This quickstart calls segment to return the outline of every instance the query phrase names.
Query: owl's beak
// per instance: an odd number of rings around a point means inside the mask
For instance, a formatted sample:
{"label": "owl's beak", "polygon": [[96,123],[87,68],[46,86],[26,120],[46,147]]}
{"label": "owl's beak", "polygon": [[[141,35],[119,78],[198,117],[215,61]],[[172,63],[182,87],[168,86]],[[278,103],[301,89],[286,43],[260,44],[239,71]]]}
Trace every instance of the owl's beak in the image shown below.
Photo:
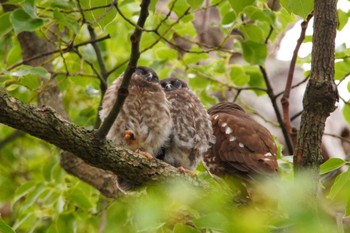
{"label": "owl's beak", "polygon": [[171,89],[172,85],[169,83],[167,85],[166,83],[165,90],[166,91],[172,90]]}

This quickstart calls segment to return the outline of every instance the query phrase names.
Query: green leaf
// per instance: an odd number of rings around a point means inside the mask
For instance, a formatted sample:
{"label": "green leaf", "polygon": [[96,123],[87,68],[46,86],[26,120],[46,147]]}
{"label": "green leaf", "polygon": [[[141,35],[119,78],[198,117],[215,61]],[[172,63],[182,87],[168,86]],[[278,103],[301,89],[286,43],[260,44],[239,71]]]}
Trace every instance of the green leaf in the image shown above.
{"label": "green leaf", "polygon": [[225,216],[223,214],[219,213],[212,213],[207,215],[206,215],[194,220],[193,221],[196,227],[201,228],[207,228],[213,230],[223,231],[224,229],[224,225],[228,224],[227,223],[227,220]]}
{"label": "green leaf", "polygon": [[334,183],[331,188],[330,193],[329,191],[328,197],[333,200],[334,199],[346,189],[349,187],[350,183],[350,169],[347,170],[347,171],[338,175]]}
{"label": "green leaf", "polygon": [[25,65],[23,65],[21,66],[13,71],[12,70],[9,74],[16,77],[21,77],[31,75],[39,77],[48,78],[50,78],[50,74],[45,68],[41,67],[36,67]]}
{"label": "green leaf", "polygon": [[242,11],[243,11],[244,8],[250,5],[254,5],[255,4],[255,0],[229,0],[229,1],[231,5],[231,6],[236,13],[237,15]]}
{"label": "green leaf", "polygon": [[205,89],[203,90],[199,93],[199,97],[204,106],[208,108],[215,104],[217,104],[219,102],[218,99],[210,95],[208,95],[208,93]]}
{"label": "green leaf", "polygon": [[75,215],[71,213],[67,213],[65,214],[60,214],[57,219],[56,224],[57,233],[58,232],[76,232],[75,227],[75,222],[76,216],[73,216]]}
{"label": "green leaf", "polygon": [[31,207],[38,199],[41,194],[45,191],[46,191],[46,185],[44,184],[37,184],[33,191],[29,192],[23,204],[22,203],[22,208],[26,209],[27,208]]}
{"label": "green leaf", "polygon": [[[208,58],[208,54],[204,53],[186,53],[183,57],[183,62],[186,64],[190,64],[205,60],[206,59]],[[196,49],[192,49],[192,51],[199,51]]]}
{"label": "green leaf", "polygon": [[37,18],[36,12],[35,1],[36,0],[25,0],[25,2],[21,5],[24,11],[32,18]]}
{"label": "green leaf", "polygon": [[173,233],[199,233],[201,232],[197,230],[192,227],[186,225],[180,224],[176,224],[173,230]]}
{"label": "green leaf", "polygon": [[243,56],[245,60],[251,64],[256,64],[263,65],[265,61],[267,54],[267,48],[266,44],[254,42],[255,41],[243,41],[242,43],[241,41],[243,52]]}
{"label": "green leaf", "polygon": [[187,0],[187,2],[191,7],[192,9],[196,9],[200,7],[202,4],[204,0]]}
{"label": "green leaf", "polygon": [[54,18],[58,24],[62,25],[67,27],[73,31],[77,34],[79,33],[80,27],[79,23],[75,20],[66,15],[61,13],[57,10],[55,9],[53,14]]}
{"label": "green leaf", "polygon": [[234,11],[230,11],[226,13],[222,19],[222,25],[227,25],[232,24],[235,20],[237,16],[235,12]]}
{"label": "green leaf", "polygon": [[251,20],[263,21],[269,23],[267,24],[273,25],[275,21],[276,17],[274,13],[269,10],[265,9],[261,9],[256,6],[249,6],[244,9],[244,13],[248,15]]}
{"label": "green leaf", "polygon": [[338,16],[338,30],[342,30],[347,23],[348,21],[348,17],[349,17],[347,13],[339,9],[337,10]]}
{"label": "green leaf", "polygon": [[204,78],[200,77],[193,77],[195,78],[190,78],[189,80],[189,84],[192,89],[196,89],[199,90],[207,88],[210,83],[210,81]]}
{"label": "green leaf", "polygon": [[[177,16],[180,17],[183,15],[190,6],[187,2],[186,0],[179,0],[175,1],[174,9],[173,9]],[[169,8],[171,4],[173,4],[171,1],[169,4]]]}
{"label": "green leaf", "polygon": [[260,43],[264,41],[263,30],[259,26],[251,24],[247,25],[242,25],[240,28],[240,29],[244,34],[246,40],[254,41]]}
{"label": "green leaf", "polygon": [[[101,8],[86,12],[85,15],[86,19],[91,22],[96,22],[101,28],[105,30],[106,27],[114,22],[117,14],[115,7],[111,6],[112,7]],[[109,4],[112,2],[108,0],[82,0],[80,2],[83,8],[91,8]],[[128,14],[127,17],[129,18]]]}
{"label": "green leaf", "polygon": [[246,74],[242,66],[234,66],[231,68],[230,77],[234,84],[238,86],[242,86],[248,83],[249,81],[250,76]]}
{"label": "green leaf", "polygon": [[193,25],[192,21],[188,21],[190,22],[181,22],[172,27],[173,28],[177,35],[181,36],[185,36],[186,35],[194,37],[196,35],[196,31]]}
{"label": "green leaf", "polygon": [[339,168],[346,164],[346,163],[343,159],[337,158],[331,158],[326,161],[320,166],[320,174],[324,174],[330,172]]}
{"label": "green leaf", "polygon": [[54,0],[53,1],[50,5],[50,7],[54,8],[58,8],[66,10],[72,10],[74,7],[74,3],[70,1]]}
{"label": "green leaf", "polygon": [[10,21],[10,12],[4,12],[6,13],[1,13],[0,18],[0,38],[1,38],[11,31],[12,29],[12,25]]}
{"label": "green leaf", "polygon": [[343,217],[349,217],[350,215],[350,196],[349,194],[347,201],[346,201],[345,216]]}
{"label": "green leaf", "polygon": [[164,47],[157,49],[156,53],[159,58],[165,60],[169,60],[176,59],[177,57],[177,51],[176,51],[173,49],[167,47]]}
{"label": "green leaf", "polygon": [[28,194],[30,192],[36,187],[37,183],[33,181],[32,181],[25,183],[17,189],[15,193],[15,197],[13,202],[15,203],[16,202],[24,196]]}
{"label": "green leaf", "polygon": [[350,74],[350,61],[348,60],[342,60],[344,61],[340,61],[336,63],[335,64],[335,74],[334,79],[336,80],[340,80],[344,78],[345,77]]}
{"label": "green leaf", "polygon": [[350,124],[350,104],[348,103],[349,104],[345,104],[342,110],[343,115],[346,121]]}
{"label": "green leaf", "polygon": [[[247,65],[242,67],[244,68],[246,75],[247,73],[250,77],[249,82],[249,86],[254,87],[260,87],[264,88],[266,86],[261,72],[258,66],[254,65]],[[265,92],[263,92],[261,93],[265,94]],[[259,91],[260,94],[261,91]]]}
{"label": "green leaf", "polygon": [[46,162],[43,166],[42,173],[45,180],[49,182],[50,180],[51,182],[51,174],[53,169],[56,164],[56,161],[54,159],[50,159],[50,160]]}
{"label": "green leaf", "polygon": [[309,13],[310,14],[314,7],[313,0],[280,0],[281,5],[288,11],[302,17],[302,19],[303,17],[305,20]]}
{"label": "green leaf", "polygon": [[15,31],[17,34],[23,31],[33,31],[38,28],[42,26],[44,23],[45,22],[41,19],[39,18],[34,18],[32,17],[22,9],[18,9],[14,11],[13,11],[10,16],[10,20],[13,26]]}
{"label": "green leaf", "polygon": [[87,210],[93,208],[93,206],[94,206],[92,202],[88,197],[88,196],[82,189],[78,188],[74,188],[70,190],[70,191],[67,195],[67,199],[69,199],[72,201],[79,207]]}
{"label": "green leaf", "polygon": [[8,225],[4,222],[2,218],[0,218],[0,232],[5,233],[15,233],[15,231]]}
{"label": "green leaf", "polygon": [[276,14],[277,18],[278,18],[278,22],[281,24],[282,28],[286,28],[289,24],[296,20],[296,16],[288,12],[285,8],[281,8]]}

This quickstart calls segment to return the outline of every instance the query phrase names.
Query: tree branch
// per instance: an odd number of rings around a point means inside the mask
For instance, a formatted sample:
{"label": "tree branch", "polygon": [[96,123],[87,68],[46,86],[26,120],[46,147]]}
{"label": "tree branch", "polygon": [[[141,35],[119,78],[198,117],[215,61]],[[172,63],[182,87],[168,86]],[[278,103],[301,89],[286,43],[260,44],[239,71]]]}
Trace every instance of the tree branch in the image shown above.
{"label": "tree branch", "polygon": [[13,132],[4,139],[0,141],[0,150],[6,145],[11,142],[25,135],[25,133],[19,130],[16,130]]}
{"label": "tree branch", "polygon": [[284,93],[281,99],[282,108],[284,123],[285,128],[291,139],[293,143],[292,145],[293,147],[293,151],[297,140],[296,136],[298,135],[292,130],[291,124],[291,120],[289,110],[289,100],[290,94],[292,87],[293,78],[296,64],[298,53],[302,43],[304,40],[306,32],[307,27],[309,22],[313,16],[312,12],[311,14],[308,15],[307,19],[302,22],[301,25],[301,30],[300,37],[298,38],[296,46],[294,50],[289,69]]}
{"label": "tree branch", "polygon": [[109,141],[101,141],[95,138],[95,131],[88,130],[73,124],[59,116],[55,111],[48,107],[40,108],[24,104],[7,93],[4,88],[0,88],[0,122],[16,129],[19,129],[32,135],[48,142],[62,149],[70,152],[77,156],[89,164],[102,169],[110,171],[124,179],[139,185],[154,181],[160,181],[166,178],[182,178],[189,181],[195,185],[203,186],[204,184],[190,175],[182,172],[175,168],[157,159],[148,160],[143,156],[125,149],[116,147]]}
{"label": "tree branch", "polygon": [[7,70],[11,70],[21,65],[26,64],[31,61],[45,57],[53,54],[62,52],[64,53],[72,51],[72,49],[76,49],[82,46],[95,42],[104,41],[102,40],[110,39],[110,35],[106,35],[106,36],[99,38],[94,41],[90,40],[91,41],[86,41],[78,44],[69,46],[63,49],[58,49],[51,51],[39,54],[23,59],[23,61],[15,64],[5,69]]}
{"label": "tree branch", "polygon": [[118,115],[123,105],[128,94],[128,87],[133,73],[138,61],[140,54],[139,45],[141,38],[142,33],[142,29],[148,16],[148,7],[150,3],[150,0],[143,0],[141,4],[140,16],[137,23],[138,27],[135,28],[134,33],[130,36],[131,46],[131,54],[129,62],[124,74],[122,83],[118,91],[118,94],[116,102],[113,107],[111,111],[104,121],[99,129],[96,133],[96,137],[99,139],[104,139],[108,133],[110,129]]}
{"label": "tree branch", "polygon": [[273,90],[266,71],[264,67],[261,65],[259,65],[259,68],[263,76],[267,89],[267,93],[270,99],[276,115],[278,121],[284,137],[286,142],[286,144],[289,154],[293,154],[293,147],[288,132],[287,132],[283,122],[283,119],[278,107],[276,99],[276,95],[273,92]]}

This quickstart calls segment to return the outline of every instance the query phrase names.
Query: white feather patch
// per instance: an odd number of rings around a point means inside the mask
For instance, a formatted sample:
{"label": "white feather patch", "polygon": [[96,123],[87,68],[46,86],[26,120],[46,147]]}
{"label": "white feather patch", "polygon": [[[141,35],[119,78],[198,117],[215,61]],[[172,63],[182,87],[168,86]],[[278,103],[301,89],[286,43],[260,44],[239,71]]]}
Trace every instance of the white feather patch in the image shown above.
{"label": "white feather patch", "polygon": [[232,142],[236,140],[236,137],[235,137],[231,135],[229,139],[229,141],[231,141]]}
{"label": "white feather patch", "polygon": [[232,133],[232,129],[231,128],[227,126],[225,129],[225,133],[228,134]]}

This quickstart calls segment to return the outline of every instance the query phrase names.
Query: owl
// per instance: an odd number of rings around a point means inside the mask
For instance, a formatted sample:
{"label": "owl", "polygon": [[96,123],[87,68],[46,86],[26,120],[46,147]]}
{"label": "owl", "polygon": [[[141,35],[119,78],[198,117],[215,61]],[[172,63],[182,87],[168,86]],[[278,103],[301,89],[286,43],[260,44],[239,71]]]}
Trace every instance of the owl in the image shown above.
{"label": "owl", "polygon": [[171,165],[189,170],[194,170],[199,161],[203,158],[204,153],[206,153],[210,146],[210,142],[213,141],[213,134],[208,114],[198,98],[188,87],[186,83],[176,78],[168,78],[160,81],[160,82],[166,94],[166,98],[170,103],[170,108],[173,124],[168,144],[163,147],[163,160]]}
{"label": "owl", "polygon": [[211,107],[208,111],[211,121],[216,141],[208,152],[204,157],[204,163],[210,173],[219,176],[233,176],[243,178],[251,179],[260,174],[277,173],[278,169],[278,165],[276,159],[276,155],[277,149],[272,136],[270,132],[264,127],[251,118],[239,105],[228,102],[223,102]]}
{"label": "owl", "polygon": [[[138,151],[147,153],[151,155],[156,156],[159,152],[161,148],[168,140],[172,127],[172,120],[168,102],[159,81],[157,74],[151,68],[138,66],[132,75],[128,90],[129,93],[120,112],[107,135],[107,139],[111,140],[118,146],[124,147],[134,151]],[[104,120],[108,115],[117,99],[117,94],[122,82],[122,77],[118,77],[110,86],[107,90],[102,103],[102,108],[100,112],[101,120]]]}

